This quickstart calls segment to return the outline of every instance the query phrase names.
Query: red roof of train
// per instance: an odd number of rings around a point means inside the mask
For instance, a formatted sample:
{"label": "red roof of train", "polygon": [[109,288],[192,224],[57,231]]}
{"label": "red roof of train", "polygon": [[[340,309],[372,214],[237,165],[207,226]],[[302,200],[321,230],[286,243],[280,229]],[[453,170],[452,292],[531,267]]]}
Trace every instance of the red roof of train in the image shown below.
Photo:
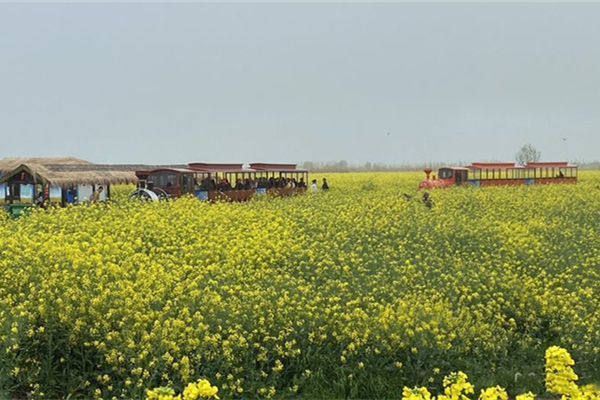
{"label": "red roof of train", "polygon": [[521,166],[517,166],[514,162],[474,162],[469,166],[466,168],[475,168],[473,169],[480,168],[517,168]]}
{"label": "red roof of train", "polygon": [[573,167],[576,165],[572,165],[565,161],[560,161],[562,162],[529,162],[524,165],[527,167],[566,167],[570,166]]}
{"label": "red roof of train", "polygon": [[194,163],[189,163],[188,168],[195,171],[202,171],[206,172],[217,171],[230,171],[243,170],[243,163],[204,163],[196,162]]}
{"label": "red roof of train", "polygon": [[293,164],[271,163],[251,163],[249,167],[257,171],[292,171],[303,172],[307,170],[296,168],[297,164]]}

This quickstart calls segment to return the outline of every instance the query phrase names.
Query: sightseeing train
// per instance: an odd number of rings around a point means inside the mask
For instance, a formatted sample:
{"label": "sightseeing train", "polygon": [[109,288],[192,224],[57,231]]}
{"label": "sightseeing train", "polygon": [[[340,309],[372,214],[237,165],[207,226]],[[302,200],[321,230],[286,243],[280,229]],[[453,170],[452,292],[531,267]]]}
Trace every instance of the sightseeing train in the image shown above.
{"label": "sightseeing train", "polygon": [[139,170],[135,172],[139,181],[136,189],[129,196],[133,198],[142,198],[153,201],[157,201],[161,199],[176,198],[186,195],[192,195],[202,200],[215,201],[219,200],[232,201],[247,201],[256,194],[270,194],[278,196],[288,196],[307,191],[308,174],[307,170],[297,168],[295,164],[281,164],[253,163],[246,169],[240,164],[191,163],[185,168],[163,168],[152,170]]}
{"label": "sightseeing train", "polygon": [[458,185],[491,186],[506,185],[522,185],[564,183],[577,183],[577,166],[566,162],[529,162],[522,166],[511,162],[477,162],[463,167],[449,167],[439,168],[437,178],[430,167],[425,169],[426,178],[417,185],[420,189],[443,188]]}

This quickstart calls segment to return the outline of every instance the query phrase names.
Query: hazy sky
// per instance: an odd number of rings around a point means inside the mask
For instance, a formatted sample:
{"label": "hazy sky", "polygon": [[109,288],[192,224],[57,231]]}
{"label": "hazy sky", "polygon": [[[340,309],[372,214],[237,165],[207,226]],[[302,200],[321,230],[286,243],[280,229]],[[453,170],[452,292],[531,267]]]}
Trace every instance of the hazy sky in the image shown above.
{"label": "hazy sky", "polygon": [[185,163],[194,161],[225,162],[289,162],[346,160],[351,163],[377,162],[398,164],[438,161],[513,160],[516,152],[526,142],[538,147],[544,160],[600,160],[600,3],[292,3],[262,3],[0,3],[0,156],[74,156],[101,163]]}

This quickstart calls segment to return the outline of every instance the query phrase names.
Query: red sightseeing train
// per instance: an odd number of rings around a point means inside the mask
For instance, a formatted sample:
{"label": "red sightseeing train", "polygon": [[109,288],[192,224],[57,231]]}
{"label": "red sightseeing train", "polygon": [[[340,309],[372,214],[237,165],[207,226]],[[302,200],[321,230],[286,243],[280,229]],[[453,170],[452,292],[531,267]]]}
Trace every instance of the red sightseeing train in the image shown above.
{"label": "red sightseeing train", "polygon": [[441,188],[464,184],[478,186],[519,185],[562,183],[577,183],[577,166],[566,162],[529,162],[524,165],[508,162],[495,163],[478,162],[462,167],[449,167],[439,168],[437,177],[431,174],[433,169],[425,168],[426,179],[420,182],[418,188]]}
{"label": "red sightseeing train", "polygon": [[135,171],[139,181],[138,188],[131,193],[129,197],[143,198],[155,201],[168,198],[176,198],[186,195],[192,195],[203,200],[215,201],[219,200],[236,201],[246,201],[256,194],[270,194],[278,196],[288,196],[307,191],[308,171],[303,169],[298,169],[295,164],[283,164],[251,163],[249,169],[240,164],[191,163],[185,168],[162,168],[149,171],[145,170]]}

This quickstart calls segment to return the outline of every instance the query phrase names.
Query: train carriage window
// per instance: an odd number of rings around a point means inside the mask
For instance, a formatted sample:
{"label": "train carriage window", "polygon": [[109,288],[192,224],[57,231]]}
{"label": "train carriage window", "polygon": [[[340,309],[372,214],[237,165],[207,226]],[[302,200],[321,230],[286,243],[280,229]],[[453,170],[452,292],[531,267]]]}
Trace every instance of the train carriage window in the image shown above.
{"label": "train carriage window", "polygon": [[438,174],[440,179],[445,179],[452,178],[452,170],[448,169],[440,169]]}
{"label": "train carriage window", "polygon": [[148,179],[153,181],[155,186],[177,186],[178,184],[177,174],[171,173],[159,173],[155,174],[152,174],[150,178]]}
{"label": "train carriage window", "polygon": [[473,169],[468,171],[468,179],[471,180],[480,180],[481,178],[481,170],[479,169]]}

